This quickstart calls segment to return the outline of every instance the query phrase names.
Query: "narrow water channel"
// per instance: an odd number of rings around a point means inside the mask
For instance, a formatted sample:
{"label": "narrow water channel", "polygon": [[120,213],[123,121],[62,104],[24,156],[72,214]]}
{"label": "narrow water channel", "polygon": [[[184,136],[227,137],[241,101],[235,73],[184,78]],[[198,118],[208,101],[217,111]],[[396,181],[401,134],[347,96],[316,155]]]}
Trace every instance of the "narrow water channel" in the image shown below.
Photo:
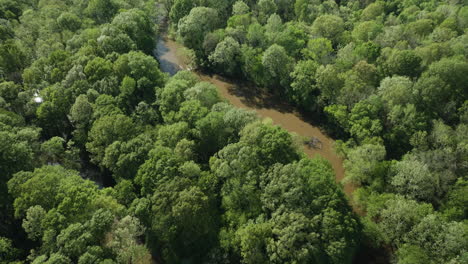
{"label": "narrow water channel", "polygon": [[[304,145],[304,151],[310,157],[314,157],[320,155],[328,160],[332,165],[336,175],[336,181],[339,182],[344,179],[344,173],[343,160],[334,152],[333,147],[334,141],[317,127],[306,121],[293,108],[289,107],[286,102],[281,102],[264,95],[260,96],[254,92],[249,92],[249,88],[245,87],[227,79],[216,75],[210,76],[199,72],[195,72],[199,77],[203,81],[211,82],[218,87],[220,95],[232,104],[237,107],[256,111],[261,117],[272,119],[273,123],[279,125],[289,131],[297,134],[302,137],[309,138],[315,137],[321,141],[322,145],[321,149],[314,148]],[[177,53],[183,47],[166,36],[162,36],[158,41],[154,54],[160,63],[161,69],[173,76],[177,71],[187,69],[183,62],[182,56]],[[351,194],[354,188],[350,185],[346,184],[343,189],[347,195]]]}

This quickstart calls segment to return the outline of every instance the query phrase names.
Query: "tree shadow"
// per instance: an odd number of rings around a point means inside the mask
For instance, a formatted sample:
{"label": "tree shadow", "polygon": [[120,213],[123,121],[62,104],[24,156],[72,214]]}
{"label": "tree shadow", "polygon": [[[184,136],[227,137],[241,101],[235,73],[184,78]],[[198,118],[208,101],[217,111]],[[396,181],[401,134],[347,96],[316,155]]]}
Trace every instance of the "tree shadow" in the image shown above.
{"label": "tree shadow", "polygon": [[182,70],[180,66],[175,61],[171,61],[167,59],[165,59],[165,55],[170,54],[175,57],[175,54],[171,54],[175,51],[173,51],[166,46],[166,42],[163,38],[159,38],[155,50],[154,49],[153,54],[158,61],[160,65],[160,67],[162,71],[167,73],[171,76],[175,75],[178,71]]}
{"label": "tree shadow", "polygon": [[220,76],[215,74],[203,73],[213,79],[216,80],[226,87],[228,92],[233,95],[239,98],[243,104],[249,107],[256,109],[273,109],[278,111],[282,113],[295,113],[295,108],[289,104],[286,97],[274,94],[264,88],[256,86],[249,82],[241,79],[235,80],[226,77]]}

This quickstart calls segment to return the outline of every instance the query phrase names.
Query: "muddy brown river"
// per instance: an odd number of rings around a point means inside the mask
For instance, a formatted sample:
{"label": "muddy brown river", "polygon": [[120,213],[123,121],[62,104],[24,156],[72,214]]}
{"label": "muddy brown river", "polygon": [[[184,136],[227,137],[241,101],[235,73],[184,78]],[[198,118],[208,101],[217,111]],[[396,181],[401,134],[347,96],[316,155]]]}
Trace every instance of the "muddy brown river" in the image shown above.
{"label": "muddy brown river", "polygon": [[[320,149],[310,147],[304,144],[304,152],[310,157],[321,156],[328,160],[332,165],[336,175],[336,181],[341,182],[344,177],[344,173],[343,160],[334,152],[333,147],[334,141],[317,127],[308,122],[299,114],[285,102],[280,102],[272,97],[261,93],[257,93],[250,88],[230,80],[217,75],[210,76],[200,72],[195,72],[201,80],[210,82],[217,86],[220,94],[232,104],[238,107],[256,111],[261,117],[270,118],[273,122],[289,131],[306,138],[310,138],[314,137],[320,140],[322,145]],[[165,36],[159,39],[154,54],[158,59],[160,66],[163,71],[173,75],[178,71],[187,69],[182,55],[179,53],[183,46]],[[347,183],[344,187],[345,193],[349,196],[355,188]]]}

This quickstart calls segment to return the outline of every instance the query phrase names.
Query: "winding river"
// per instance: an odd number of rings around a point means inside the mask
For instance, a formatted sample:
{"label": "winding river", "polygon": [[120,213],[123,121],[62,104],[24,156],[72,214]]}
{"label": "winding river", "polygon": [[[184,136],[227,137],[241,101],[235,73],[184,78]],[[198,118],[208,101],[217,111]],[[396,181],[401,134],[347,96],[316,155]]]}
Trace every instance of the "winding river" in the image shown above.
{"label": "winding river", "polygon": [[[322,145],[320,149],[310,147],[304,144],[304,151],[310,158],[319,155],[327,159],[332,165],[336,175],[336,181],[341,182],[344,177],[344,173],[343,160],[334,152],[333,147],[334,141],[317,127],[308,122],[304,118],[285,102],[282,102],[270,96],[255,92],[253,89],[229,80],[217,75],[210,76],[200,72],[195,72],[201,80],[213,83],[218,87],[220,95],[237,107],[256,111],[262,117],[271,119],[273,123],[279,125],[289,131],[306,138],[310,138],[314,137],[320,140]],[[178,52],[181,50],[182,46],[166,36],[162,36],[158,41],[154,54],[157,58],[163,71],[173,75],[178,71],[187,69],[182,56]],[[354,188],[348,184],[344,184],[344,192],[349,196],[352,192]]]}

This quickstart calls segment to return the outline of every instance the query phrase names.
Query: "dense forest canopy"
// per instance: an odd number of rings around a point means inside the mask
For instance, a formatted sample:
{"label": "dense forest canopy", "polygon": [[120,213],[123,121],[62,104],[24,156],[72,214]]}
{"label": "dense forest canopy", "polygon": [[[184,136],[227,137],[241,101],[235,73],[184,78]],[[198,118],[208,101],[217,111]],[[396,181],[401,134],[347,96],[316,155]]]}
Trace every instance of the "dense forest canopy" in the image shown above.
{"label": "dense forest canopy", "polygon": [[[383,262],[403,264],[468,263],[468,4],[462,0],[325,1],[309,0],[0,0],[0,263],[337,263],[375,263],[371,251],[383,256]],[[306,114],[322,120],[321,125],[337,139],[335,149],[343,156],[347,182],[357,186],[351,197],[345,196],[327,159],[306,157],[298,139],[284,129],[258,117],[257,113],[234,107],[221,97],[216,86],[200,80],[195,73],[183,70],[172,76],[162,72],[153,51],[164,24],[161,18],[167,17],[168,33],[185,46],[197,69],[243,80],[283,98]]]}
{"label": "dense forest canopy", "polygon": [[387,248],[391,259],[398,263],[464,263],[468,261],[467,247],[468,167],[468,47],[468,7],[466,1],[330,1],[308,0],[285,1],[279,0],[241,1],[206,1],[174,0],[165,2],[170,6],[170,31],[177,39],[192,51],[195,65],[206,71],[214,72],[236,79],[245,79],[284,98],[310,116],[320,117],[325,128],[338,138],[335,148],[345,159],[346,181],[358,187],[352,196],[355,207],[363,212],[363,243],[371,248]]}

